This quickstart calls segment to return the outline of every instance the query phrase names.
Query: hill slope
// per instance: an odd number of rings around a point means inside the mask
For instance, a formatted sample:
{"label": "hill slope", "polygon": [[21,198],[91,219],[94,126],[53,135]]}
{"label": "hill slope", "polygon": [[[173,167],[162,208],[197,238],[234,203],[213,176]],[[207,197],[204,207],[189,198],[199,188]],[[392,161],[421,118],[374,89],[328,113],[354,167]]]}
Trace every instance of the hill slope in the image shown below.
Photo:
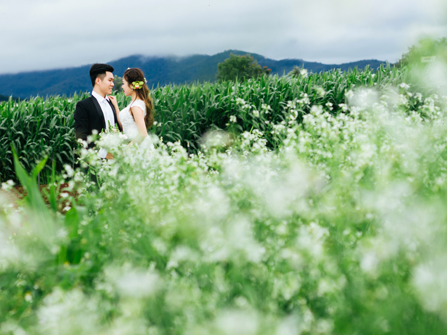
{"label": "hill slope", "polygon": [[[115,69],[115,74],[120,76],[129,67],[138,67],[142,69],[147,79],[149,87],[170,84],[182,84],[197,81],[214,81],[217,70],[217,64],[228,58],[231,54],[244,55],[248,52],[236,50],[229,50],[212,56],[202,55],[196,55],[185,57],[149,57],[136,55],[109,62]],[[39,95],[43,96],[50,95],[71,95],[76,92],[91,91],[91,84],[88,74],[91,64],[80,67],[0,75],[0,94],[8,96],[12,95],[21,98]],[[295,66],[303,66],[308,70],[314,72],[327,71],[333,69],[347,70],[354,67],[363,68],[368,65],[375,69],[386,62],[375,60],[366,60],[338,65],[334,64],[325,64],[297,59],[272,60],[257,54],[250,54],[262,65],[272,69],[272,74],[282,75],[288,72]]]}

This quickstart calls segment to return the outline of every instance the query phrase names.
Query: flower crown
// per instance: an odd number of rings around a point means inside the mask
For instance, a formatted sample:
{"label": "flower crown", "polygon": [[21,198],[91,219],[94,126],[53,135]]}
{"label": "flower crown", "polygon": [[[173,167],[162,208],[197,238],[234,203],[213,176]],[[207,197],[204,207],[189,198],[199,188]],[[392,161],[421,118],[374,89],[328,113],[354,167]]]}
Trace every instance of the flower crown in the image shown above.
{"label": "flower crown", "polygon": [[145,83],[147,83],[146,77],[145,79],[144,77],[144,82],[142,81],[135,81],[131,83],[130,87],[135,90],[136,89],[141,89]]}

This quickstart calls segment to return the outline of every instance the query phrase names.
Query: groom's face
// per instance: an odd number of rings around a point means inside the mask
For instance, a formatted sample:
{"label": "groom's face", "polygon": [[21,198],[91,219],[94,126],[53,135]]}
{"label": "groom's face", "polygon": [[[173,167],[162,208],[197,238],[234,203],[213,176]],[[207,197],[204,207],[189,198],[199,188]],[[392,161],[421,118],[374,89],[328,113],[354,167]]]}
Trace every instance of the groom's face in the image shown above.
{"label": "groom's face", "polygon": [[112,92],[112,90],[114,86],[114,77],[112,72],[106,72],[105,76],[101,79],[102,76],[96,78],[96,84],[101,92],[105,95],[113,93]]}

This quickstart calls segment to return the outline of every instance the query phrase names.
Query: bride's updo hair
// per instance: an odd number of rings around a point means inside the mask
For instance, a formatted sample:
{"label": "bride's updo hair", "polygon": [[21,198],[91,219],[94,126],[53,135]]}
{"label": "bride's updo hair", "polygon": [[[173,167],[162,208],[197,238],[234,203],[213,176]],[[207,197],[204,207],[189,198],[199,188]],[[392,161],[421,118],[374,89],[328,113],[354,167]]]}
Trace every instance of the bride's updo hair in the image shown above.
{"label": "bride's updo hair", "polygon": [[143,86],[139,88],[134,90],[138,98],[144,101],[146,108],[145,124],[148,129],[153,125],[154,121],[153,103],[151,98],[149,94],[149,89],[145,81],[144,73],[138,68],[129,68],[124,72],[123,77],[127,82],[130,86],[134,82],[143,82]]}

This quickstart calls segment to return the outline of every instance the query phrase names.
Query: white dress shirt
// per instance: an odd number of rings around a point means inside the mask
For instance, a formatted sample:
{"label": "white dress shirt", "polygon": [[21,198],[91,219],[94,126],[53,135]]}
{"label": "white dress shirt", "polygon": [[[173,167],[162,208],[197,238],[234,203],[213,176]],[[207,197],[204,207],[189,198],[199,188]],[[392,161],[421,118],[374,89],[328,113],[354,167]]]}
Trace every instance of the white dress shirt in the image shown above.
{"label": "white dress shirt", "polygon": [[[108,101],[107,97],[105,98],[93,91],[92,96],[96,98],[103,113],[106,127],[106,130],[110,129],[109,128],[109,123],[113,128],[115,125],[114,115],[111,107]],[[98,153],[100,158],[105,158],[107,154],[107,152],[105,149],[101,148]]]}

